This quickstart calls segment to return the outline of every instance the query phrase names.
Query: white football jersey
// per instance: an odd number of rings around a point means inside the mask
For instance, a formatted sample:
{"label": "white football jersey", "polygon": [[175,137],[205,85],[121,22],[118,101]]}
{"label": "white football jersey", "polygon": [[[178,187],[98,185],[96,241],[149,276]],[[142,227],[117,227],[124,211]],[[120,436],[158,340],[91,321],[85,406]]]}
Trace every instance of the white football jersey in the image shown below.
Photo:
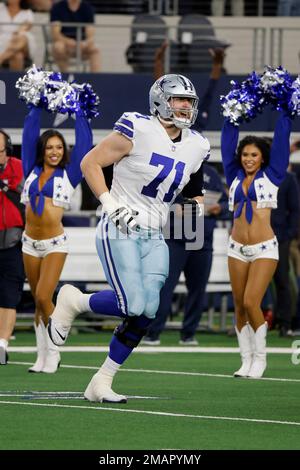
{"label": "white football jersey", "polygon": [[204,160],[208,160],[210,148],[209,141],[194,129],[183,129],[180,142],[173,143],[164,128],[156,117],[143,115],[135,112],[129,112],[123,114],[119,120],[115,123],[114,130],[132,141],[133,147],[129,154],[114,165],[113,178],[111,190],[111,195],[128,207],[139,212],[135,218],[138,224],[144,228],[159,229],[166,223],[169,207],[190,179],[190,175],[198,171]]}

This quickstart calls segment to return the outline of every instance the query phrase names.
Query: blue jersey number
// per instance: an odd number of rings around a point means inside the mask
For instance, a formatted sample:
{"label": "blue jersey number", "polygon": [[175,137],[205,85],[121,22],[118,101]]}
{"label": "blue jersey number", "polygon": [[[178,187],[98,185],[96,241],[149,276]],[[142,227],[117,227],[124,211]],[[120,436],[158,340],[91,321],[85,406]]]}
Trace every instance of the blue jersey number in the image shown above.
{"label": "blue jersey number", "polygon": [[[158,186],[165,180],[172,170],[174,165],[174,159],[155,153],[153,153],[151,157],[150,164],[157,167],[162,166],[163,167],[159,174],[147,185],[142,187],[142,194],[154,198],[157,196],[158,190]],[[184,171],[185,166],[185,162],[176,162],[175,169],[176,173],[173,181],[168,191],[164,196],[163,201],[165,202],[169,202],[172,200],[175,191],[178,187],[182,179]]]}

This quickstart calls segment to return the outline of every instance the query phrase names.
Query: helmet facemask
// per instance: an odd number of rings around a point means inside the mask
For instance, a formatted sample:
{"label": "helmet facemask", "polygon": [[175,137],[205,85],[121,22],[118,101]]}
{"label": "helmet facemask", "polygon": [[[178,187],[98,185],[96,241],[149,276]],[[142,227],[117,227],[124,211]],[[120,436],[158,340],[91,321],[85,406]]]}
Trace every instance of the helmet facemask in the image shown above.
{"label": "helmet facemask", "polygon": [[[174,125],[180,129],[191,127],[195,122],[198,112],[197,106],[199,100],[194,87],[190,80],[181,75],[170,74],[162,77],[156,81],[150,90],[150,113],[158,117],[165,125]],[[180,108],[173,108],[172,98],[187,98],[191,100],[191,108],[184,107]],[[179,113],[185,114],[187,116],[178,116]]]}
{"label": "helmet facemask", "polygon": [[[191,102],[191,108],[183,107],[181,108],[172,106],[172,102],[173,98],[178,98],[172,95],[168,102],[168,106],[170,114],[170,118],[172,122],[176,127],[180,129],[187,128],[191,127],[194,123],[196,119],[198,112],[197,106],[198,104],[198,99],[194,98],[190,98]],[[180,98],[187,98],[185,97],[177,97]]]}

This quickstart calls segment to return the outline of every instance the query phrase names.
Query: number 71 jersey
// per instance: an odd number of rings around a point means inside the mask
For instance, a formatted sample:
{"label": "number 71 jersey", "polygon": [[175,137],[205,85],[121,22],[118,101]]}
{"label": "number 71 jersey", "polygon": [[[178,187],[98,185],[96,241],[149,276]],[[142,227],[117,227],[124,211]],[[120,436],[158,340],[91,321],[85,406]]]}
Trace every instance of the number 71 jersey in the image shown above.
{"label": "number 71 jersey", "polygon": [[[124,113],[114,126],[114,130],[132,141],[133,147],[129,154],[114,165],[113,178],[111,192],[112,196],[128,207],[139,212],[136,221],[143,228],[159,229],[166,223],[169,207],[176,197],[190,180],[190,176],[199,170],[204,160],[209,158],[210,146],[208,140],[199,133],[191,129],[183,129],[180,142],[173,142],[160,122],[156,117],[142,115],[134,112]],[[199,188],[199,193],[193,196],[198,196],[203,188]]]}

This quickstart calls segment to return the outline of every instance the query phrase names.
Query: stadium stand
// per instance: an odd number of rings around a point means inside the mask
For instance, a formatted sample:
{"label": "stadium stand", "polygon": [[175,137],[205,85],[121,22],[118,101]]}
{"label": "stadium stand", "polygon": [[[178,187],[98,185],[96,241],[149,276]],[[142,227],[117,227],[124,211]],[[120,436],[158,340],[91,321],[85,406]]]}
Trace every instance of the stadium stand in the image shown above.
{"label": "stadium stand", "polygon": [[[133,15],[147,13],[154,13],[166,15],[179,15],[192,14],[196,13],[209,16],[211,13],[211,0],[125,0],[89,0],[93,6],[96,13],[101,14],[118,14]],[[245,0],[245,16],[276,16],[277,4],[277,0]],[[225,2],[225,15],[230,16],[232,12],[230,2]]]}
{"label": "stadium stand", "polygon": [[149,6],[147,0],[114,0],[116,1],[108,0],[89,0],[97,14],[124,14],[133,15],[145,13],[149,12]]}
{"label": "stadium stand", "polygon": [[[209,53],[209,49],[220,48],[227,48],[230,44],[228,41],[217,39],[214,28],[209,18],[198,14],[188,14],[183,16],[179,19],[177,31],[177,44],[172,44],[171,51],[171,71],[178,72],[185,70],[185,72],[209,72],[211,68],[211,54]],[[177,53],[177,57],[174,57],[175,49]]]}
{"label": "stadium stand", "polygon": [[133,19],[131,29],[131,43],[126,52],[127,61],[132,67],[134,72],[152,72],[154,68],[154,58],[156,49],[160,47],[160,46],[167,37],[167,27],[165,22],[160,16],[156,15],[145,14],[136,16]]}

